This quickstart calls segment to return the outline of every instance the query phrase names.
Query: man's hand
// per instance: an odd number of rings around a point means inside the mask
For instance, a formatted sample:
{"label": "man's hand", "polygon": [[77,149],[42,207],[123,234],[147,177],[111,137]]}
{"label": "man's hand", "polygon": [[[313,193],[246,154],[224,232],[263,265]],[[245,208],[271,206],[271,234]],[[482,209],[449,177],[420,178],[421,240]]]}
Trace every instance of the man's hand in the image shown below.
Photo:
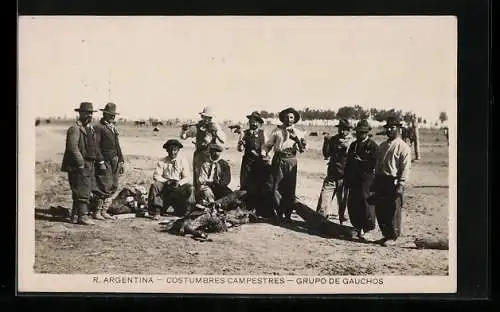
{"label": "man's hand", "polygon": [[99,163],[96,170],[97,175],[105,175],[106,173],[106,168],[107,170],[105,163],[103,162],[99,162]]}
{"label": "man's hand", "polygon": [[172,187],[177,188],[179,185],[179,181],[177,180],[169,180],[168,184]]}

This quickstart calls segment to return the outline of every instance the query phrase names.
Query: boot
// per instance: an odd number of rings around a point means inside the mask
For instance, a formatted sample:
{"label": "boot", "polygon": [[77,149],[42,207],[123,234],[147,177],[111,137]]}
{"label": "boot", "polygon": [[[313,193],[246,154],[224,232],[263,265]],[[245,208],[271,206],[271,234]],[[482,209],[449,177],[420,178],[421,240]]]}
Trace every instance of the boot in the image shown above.
{"label": "boot", "polygon": [[87,214],[88,214],[88,204],[86,203],[78,203],[78,224],[87,225],[94,225],[95,223],[91,220]]}
{"label": "boot", "polygon": [[102,204],[101,216],[105,219],[111,220],[115,219],[113,216],[109,215],[107,211],[109,208],[111,204],[111,198],[105,198]]}
{"label": "boot", "polygon": [[103,200],[101,199],[97,199],[96,201],[96,205],[95,210],[92,214],[93,218],[97,220],[105,220],[105,219],[102,215]]}
{"label": "boot", "polygon": [[76,224],[78,223],[78,205],[75,203],[74,202],[72,206],[71,217],[71,223]]}

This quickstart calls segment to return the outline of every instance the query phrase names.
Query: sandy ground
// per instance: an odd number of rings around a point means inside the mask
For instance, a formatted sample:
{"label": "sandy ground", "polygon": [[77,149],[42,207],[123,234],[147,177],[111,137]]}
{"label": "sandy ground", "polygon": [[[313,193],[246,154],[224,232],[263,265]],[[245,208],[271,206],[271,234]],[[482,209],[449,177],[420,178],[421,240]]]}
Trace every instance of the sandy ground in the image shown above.
{"label": "sandy ground", "polygon": [[[384,247],[374,244],[323,237],[305,226],[300,217],[294,215],[294,225],[279,227],[265,223],[249,224],[238,227],[228,232],[210,235],[212,242],[202,242],[161,232],[157,223],[148,219],[138,218],[113,221],[97,221],[97,226],[87,227],[52,218],[45,213],[50,206],[71,207],[71,198],[66,175],[60,169],[67,125],[43,125],[36,128],[35,259],[34,271],[42,273],[114,274],[121,273],[150,274],[226,274],[317,275],[448,275],[448,250],[415,249],[412,244],[415,237],[448,237],[448,150],[444,136],[440,133],[423,133],[421,147],[422,159],[412,164],[411,181],[407,191],[403,219],[402,234],[399,247]],[[121,142],[126,160],[126,172],[121,181],[122,186],[138,183],[149,185],[156,159],[163,156],[162,144],[166,139],[178,136],[178,129],[162,128],[159,133],[153,133],[151,128],[137,128],[133,126],[121,126]],[[297,196],[311,208],[315,208],[327,166],[320,154],[322,137],[309,137],[309,150],[300,157]],[[232,178],[231,187],[238,188],[241,154],[235,150],[236,135],[229,133],[230,141],[224,157],[230,161],[232,168]],[[191,160],[192,144],[187,139],[182,154]],[[384,137],[375,136],[378,144]],[[332,203],[332,212],[336,212],[336,204]]]}

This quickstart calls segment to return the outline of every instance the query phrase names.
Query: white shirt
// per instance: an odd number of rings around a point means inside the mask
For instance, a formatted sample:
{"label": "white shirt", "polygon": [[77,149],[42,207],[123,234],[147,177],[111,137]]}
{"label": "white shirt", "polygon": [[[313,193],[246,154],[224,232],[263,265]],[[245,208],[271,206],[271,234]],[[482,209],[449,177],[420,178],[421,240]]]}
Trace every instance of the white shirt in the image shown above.
{"label": "white shirt", "polygon": [[292,129],[295,135],[301,140],[305,140],[305,132],[301,130],[296,128],[292,124],[292,126],[286,128],[282,126],[276,127],[271,133],[267,142],[264,147],[267,153],[274,147],[274,152],[285,151],[299,151],[298,145],[295,141],[289,138],[289,134],[287,130]]}
{"label": "white shirt", "polygon": [[152,178],[156,181],[165,183],[169,180],[174,180],[179,181],[179,186],[191,182],[192,177],[190,173],[189,164],[187,160],[183,157],[177,156],[176,159],[171,159],[168,155],[158,161]]}
{"label": "white shirt", "polygon": [[395,177],[398,183],[405,184],[408,180],[411,167],[411,148],[400,138],[398,137],[392,140],[386,140],[379,145],[379,153],[378,151],[375,170],[375,174],[387,175]]}

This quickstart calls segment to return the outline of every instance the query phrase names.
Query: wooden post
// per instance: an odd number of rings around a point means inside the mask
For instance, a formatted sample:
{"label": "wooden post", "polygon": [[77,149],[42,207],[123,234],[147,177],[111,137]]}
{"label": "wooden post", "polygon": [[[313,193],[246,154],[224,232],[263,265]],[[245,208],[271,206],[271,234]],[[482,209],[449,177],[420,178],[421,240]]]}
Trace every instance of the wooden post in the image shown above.
{"label": "wooden post", "polygon": [[415,140],[414,144],[415,154],[415,160],[419,160],[420,158],[420,153],[419,134],[419,129],[416,117],[415,115],[414,118],[412,120],[413,127],[415,132]]}

